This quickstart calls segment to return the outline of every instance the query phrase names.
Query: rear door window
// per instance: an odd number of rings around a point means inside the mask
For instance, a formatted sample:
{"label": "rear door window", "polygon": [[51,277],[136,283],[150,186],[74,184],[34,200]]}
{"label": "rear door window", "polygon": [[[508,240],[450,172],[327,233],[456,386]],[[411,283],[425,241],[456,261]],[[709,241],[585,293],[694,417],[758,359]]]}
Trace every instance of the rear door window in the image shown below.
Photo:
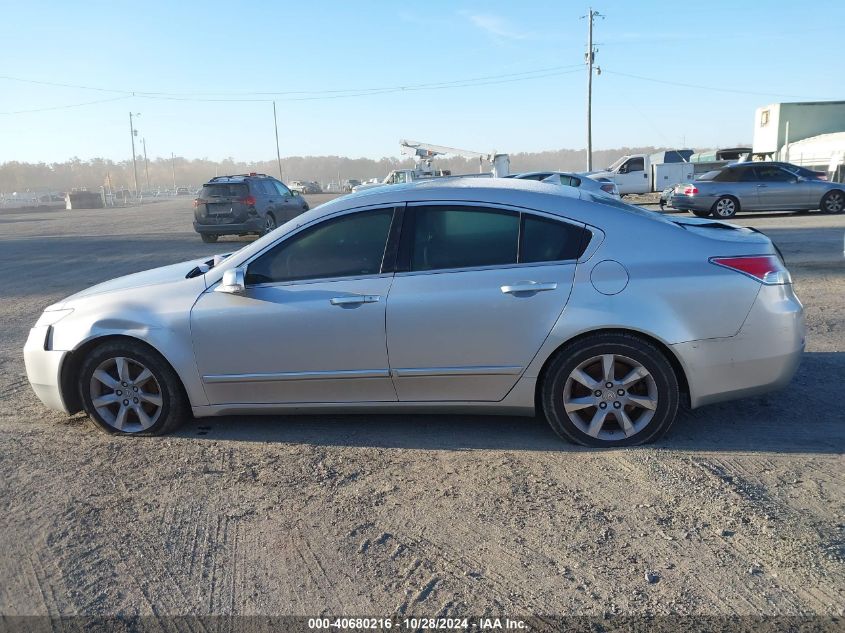
{"label": "rear door window", "polygon": [[413,227],[409,258],[411,271],[417,271],[515,264],[517,260],[520,221],[518,212],[480,207],[444,206],[421,206],[413,208]]}
{"label": "rear door window", "polygon": [[519,258],[519,263],[531,263],[576,260],[583,252],[589,240],[589,233],[585,228],[564,222],[523,213]]}

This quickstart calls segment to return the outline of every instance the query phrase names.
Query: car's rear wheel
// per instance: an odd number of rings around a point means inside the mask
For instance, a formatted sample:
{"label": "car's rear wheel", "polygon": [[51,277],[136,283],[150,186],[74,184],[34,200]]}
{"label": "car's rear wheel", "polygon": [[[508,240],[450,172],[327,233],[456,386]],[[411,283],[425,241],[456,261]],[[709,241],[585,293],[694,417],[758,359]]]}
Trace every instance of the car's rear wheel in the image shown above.
{"label": "car's rear wheel", "polygon": [[200,235],[203,242],[206,243],[213,243],[217,242],[219,236],[216,234],[205,233],[201,233]]}
{"label": "car's rear wheel", "polygon": [[708,217],[711,215],[711,210],[691,210],[692,213],[696,216],[701,218]]}
{"label": "car's rear wheel", "polygon": [[711,210],[714,217],[722,219],[726,219],[734,217],[740,208],[739,202],[735,198],[728,196],[723,196],[715,202]]}
{"label": "car's rear wheel", "polygon": [[176,429],[187,416],[188,406],[179,378],[167,362],[157,353],[144,345],[130,341],[106,342],[95,348],[83,361],[79,377],[78,387],[84,409],[97,428],[108,433],[131,435],[159,435]]}
{"label": "car's rear wheel", "polygon": [[842,213],[845,208],[845,192],[834,190],[826,193],[822,199],[820,205],[820,209],[828,213]]}
{"label": "car's rear wheel", "polygon": [[268,213],[265,217],[263,232],[262,234],[266,234],[274,230],[277,226],[276,219],[272,213]]}
{"label": "car's rear wheel", "polygon": [[580,340],[560,352],[545,374],[541,388],[543,410],[552,428],[563,438],[576,443],[596,447],[631,446],[656,440],[670,427],[676,416],[679,402],[678,381],[672,366],[660,350],[647,341],[629,334],[597,334]]}

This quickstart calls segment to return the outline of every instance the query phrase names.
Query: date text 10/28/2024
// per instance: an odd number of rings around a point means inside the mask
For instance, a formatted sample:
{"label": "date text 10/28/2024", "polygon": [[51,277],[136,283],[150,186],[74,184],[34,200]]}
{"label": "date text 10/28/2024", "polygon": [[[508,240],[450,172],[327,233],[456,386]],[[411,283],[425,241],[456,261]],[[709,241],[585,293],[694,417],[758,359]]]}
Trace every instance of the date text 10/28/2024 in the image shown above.
{"label": "date text 10/28/2024", "polygon": [[525,620],[508,618],[489,617],[467,618],[442,618],[408,617],[404,618],[322,617],[322,618],[308,618],[308,628],[315,630],[363,630],[368,629],[377,630],[402,629],[415,631],[422,630],[454,630],[458,631],[467,630],[482,631],[491,630],[528,630]]}

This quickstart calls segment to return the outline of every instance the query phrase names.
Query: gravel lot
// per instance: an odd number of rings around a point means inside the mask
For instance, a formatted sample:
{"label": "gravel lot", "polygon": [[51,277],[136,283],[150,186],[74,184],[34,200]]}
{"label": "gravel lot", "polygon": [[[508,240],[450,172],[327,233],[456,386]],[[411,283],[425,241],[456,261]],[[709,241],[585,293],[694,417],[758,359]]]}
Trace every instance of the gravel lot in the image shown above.
{"label": "gravel lot", "polygon": [[119,275],[238,247],[247,238],[227,238],[215,245],[202,244],[191,228],[192,203],[181,200],[113,210],[0,210],[0,481],[0,614],[322,614],[417,615],[482,614],[845,614],[845,388],[845,265],[843,259],[845,216],[761,214],[736,219],[770,234],[783,251],[808,314],[808,349],[797,377],[787,391],[698,410],[681,418],[664,440],[650,447],[609,451],[587,450],[561,443],[543,421],[519,418],[406,416],[236,417],[188,421],[178,435],[151,439],[111,437],[95,431],[80,414],[69,419],[44,410],[27,385],[21,351],[29,328],[46,305],[82,288]]}

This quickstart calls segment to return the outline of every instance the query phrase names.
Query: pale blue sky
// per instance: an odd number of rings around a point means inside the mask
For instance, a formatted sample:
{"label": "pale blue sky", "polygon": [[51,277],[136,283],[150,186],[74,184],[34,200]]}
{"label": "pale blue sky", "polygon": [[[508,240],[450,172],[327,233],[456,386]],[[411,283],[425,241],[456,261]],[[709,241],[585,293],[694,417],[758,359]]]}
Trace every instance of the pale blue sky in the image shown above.
{"label": "pale blue sky", "polygon": [[[4,2],[0,66],[0,161],[61,161],[73,156],[124,159],[130,157],[128,111],[142,112],[137,125],[151,155],[259,160],[274,157],[272,106],[268,101],[203,101],[183,99],[274,99],[257,93],[289,93],[276,95],[282,155],[337,155],[377,157],[399,154],[398,139],[406,138],[476,150],[510,152],[584,147],[586,71],[583,66],[587,3],[565,1],[287,2],[131,2],[98,0],[85,2]],[[844,3],[840,1],[640,1],[596,0],[594,7],[608,17],[596,23],[597,62],[605,72],[594,80],[594,148],[640,145],[722,146],[751,141],[754,108],[769,102],[845,98],[842,79]],[[350,97],[347,92],[398,86],[418,88]],[[726,89],[721,91],[656,83],[627,75]],[[114,92],[21,82],[8,77],[41,82],[75,84]],[[104,100],[109,102],[33,112],[15,112]],[[419,89],[419,84],[438,84],[434,89]]]}

